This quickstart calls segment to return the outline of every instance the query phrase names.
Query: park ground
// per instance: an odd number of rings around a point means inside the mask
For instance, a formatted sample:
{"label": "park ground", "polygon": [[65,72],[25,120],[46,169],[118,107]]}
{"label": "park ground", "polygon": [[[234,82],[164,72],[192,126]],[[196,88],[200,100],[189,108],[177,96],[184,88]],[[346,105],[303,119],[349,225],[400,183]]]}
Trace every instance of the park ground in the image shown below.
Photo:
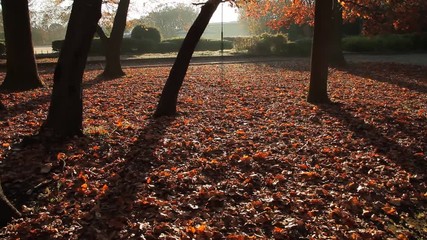
{"label": "park ground", "polygon": [[306,102],[309,77],[308,59],[284,59],[277,61],[195,65],[191,66],[180,94],[177,117],[151,118],[170,66],[126,68],[126,77],[106,81],[99,76],[100,70],[87,70],[84,79],[84,136],[59,143],[27,136],[35,135],[46,116],[53,78],[51,71],[42,71],[41,76],[48,87],[26,92],[1,94],[2,101],[9,109],[0,116],[0,154],[2,181],[11,200],[20,205],[23,216],[0,229],[0,238],[15,239],[209,239],[427,239],[427,127],[427,66],[395,63],[353,61],[347,68],[329,70],[329,91],[333,104],[315,105]]}

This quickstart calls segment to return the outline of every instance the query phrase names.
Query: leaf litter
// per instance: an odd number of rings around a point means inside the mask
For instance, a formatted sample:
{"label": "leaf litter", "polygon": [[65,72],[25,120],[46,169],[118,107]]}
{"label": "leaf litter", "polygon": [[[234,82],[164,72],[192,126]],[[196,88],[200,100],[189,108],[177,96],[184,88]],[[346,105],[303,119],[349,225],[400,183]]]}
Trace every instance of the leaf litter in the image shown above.
{"label": "leaf litter", "polygon": [[26,92],[2,94],[1,99],[8,109],[0,118],[1,133],[0,140],[1,180],[8,196],[19,205],[24,217],[14,220],[0,231],[0,237],[14,239],[40,238],[47,239],[334,239],[427,239],[427,200],[426,175],[427,133],[426,68],[383,63],[353,64],[345,69],[330,69],[330,95],[335,104],[313,105],[306,102],[309,74],[308,65],[297,60],[265,64],[249,64],[203,65],[190,67],[178,103],[179,116],[151,119],[169,68],[126,68],[127,77],[111,80],[99,79],[100,70],[87,71],[84,78],[84,137],[70,139],[64,143],[48,143],[25,137],[36,133],[46,116],[52,82],[52,72],[40,75],[49,87]]}

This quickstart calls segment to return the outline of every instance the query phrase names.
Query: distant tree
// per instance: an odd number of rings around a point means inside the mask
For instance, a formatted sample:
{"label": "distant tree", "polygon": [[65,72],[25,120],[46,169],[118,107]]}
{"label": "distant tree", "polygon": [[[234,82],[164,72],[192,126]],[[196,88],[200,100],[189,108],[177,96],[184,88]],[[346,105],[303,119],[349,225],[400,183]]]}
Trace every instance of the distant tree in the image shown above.
{"label": "distant tree", "polygon": [[99,20],[101,16],[101,8],[102,0],[74,0],[66,35],[54,74],[54,82],[52,96],[47,118],[41,129],[42,131],[51,131],[56,135],[63,137],[82,135],[83,106],[82,97],[82,80],[88,54],[95,31]]}
{"label": "distant tree", "polygon": [[125,75],[122,69],[120,59],[121,52],[120,52],[123,36],[126,26],[126,22],[130,1],[131,0],[120,0],[114,20],[111,32],[110,37],[107,37],[103,30],[101,26],[98,25],[97,32],[101,39],[104,44],[105,48],[106,65],[104,69],[103,76],[110,78],[114,78],[119,77]]}
{"label": "distant tree", "polygon": [[191,6],[184,4],[179,4],[175,6],[171,6],[161,7],[158,9],[149,13],[146,17],[142,18],[141,21],[150,26],[156,27],[160,32],[163,38],[169,38],[177,36],[179,32],[188,30],[194,20],[197,16],[197,11]]}
{"label": "distant tree", "polygon": [[3,0],[1,3],[3,14],[3,21],[6,47],[7,71],[6,76],[1,86],[2,89],[15,90],[27,90],[42,87],[43,83],[39,77],[33,49],[28,6],[28,0]]}
{"label": "distant tree", "polygon": [[307,101],[313,103],[326,103],[330,102],[327,91],[328,67],[328,47],[329,33],[331,24],[332,8],[332,1],[328,0],[316,0],[315,3],[314,31],[311,61],[311,72],[309,89]]}
{"label": "distant tree", "polygon": [[191,59],[197,44],[206,28],[213,14],[222,0],[209,0],[205,3],[204,3],[199,14],[190,28],[184,40],[173,65],[168,78],[164,87],[156,110],[154,114],[155,117],[175,115],[178,95],[180,89],[182,85]]}

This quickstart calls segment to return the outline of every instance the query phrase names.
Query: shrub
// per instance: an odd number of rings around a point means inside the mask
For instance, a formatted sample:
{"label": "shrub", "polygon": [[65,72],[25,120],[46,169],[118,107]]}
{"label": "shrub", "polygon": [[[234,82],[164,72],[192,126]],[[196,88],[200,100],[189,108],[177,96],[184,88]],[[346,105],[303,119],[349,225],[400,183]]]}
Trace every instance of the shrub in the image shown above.
{"label": "shrub", "polygon": [[52,50],[56,52],[59,52],[61,50],[64,40],[54,40],[56,41],[52,41]]}
{"label": "shrub", "polygon": [[288,43],[285,47],[285,48],[284,52],[286,56],[288,56],[303,57],[310,56],[311,52],[312,44],[312,39],[308,38],[306,39],[301,39],[296,41],[292,43]]}
{"label": "shrub", "polygon": [[282,34],[277,34],[273,35],[271,34],[265,33],[260,35],[257,39],[259,40],[255,42],[255,45],[253,45],[247,50],[251,53],[264,55],[265,54],[273,54],[280,55],[285,53],[285,45],[286,45],[288,41],[286,36]]}
{"label": "shrub", "polygon": [[254,46],[258,40],[258,38],[254,37],[236,37],[231,41],[233,41],[233,45],[235,50],[240,51],[247,50]]}
{"label": "shrub", "polygon": [[142,39],[146,40],[150,40],[154,42],[155,43],[160,43],[161,39],[161,36],[159,31],[155,28],[150,27],[146,27],[142,25],[135,26],[131,33],[131,38],[136,39],[142,40]]}

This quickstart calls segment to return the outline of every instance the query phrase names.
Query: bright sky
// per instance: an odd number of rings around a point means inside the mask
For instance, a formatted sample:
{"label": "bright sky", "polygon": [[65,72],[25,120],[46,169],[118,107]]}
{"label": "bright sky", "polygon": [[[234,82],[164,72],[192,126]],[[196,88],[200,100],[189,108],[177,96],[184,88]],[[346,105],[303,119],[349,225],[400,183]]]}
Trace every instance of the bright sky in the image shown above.
{"label": "bright sky", "polygon": [[[229,3],[221,3],[217,10],[214,14],[210,22],[221,22],[221,17],[222,9],[223,7],[223,18],[224,22],[228,22],[237,21],[238,19],[238,14],[237,10],[239,10],[235,7],[231,7]],[[177,3],[188,3],[199,2],[196,0],[167,0],[163,0],[162,3],[172,3],[170,4]],[[134,0],[136,3],[136,5],[141,5],[136,7],[136,9],[144,9],[145,1],[142,1]],[[139,18],[139,16],[136,17]]]}
{"label": "bright sky", "polygon": [[223,16],[224,22],[238,21],[238,15],[237,11],[239,10],[235,7],[230,7],[230,4],[228,3],[221,3],[217,10],[212,17],[211,21],[209,22],[221,22],[221,13],[222,13],[221,9],[223,6]]}

